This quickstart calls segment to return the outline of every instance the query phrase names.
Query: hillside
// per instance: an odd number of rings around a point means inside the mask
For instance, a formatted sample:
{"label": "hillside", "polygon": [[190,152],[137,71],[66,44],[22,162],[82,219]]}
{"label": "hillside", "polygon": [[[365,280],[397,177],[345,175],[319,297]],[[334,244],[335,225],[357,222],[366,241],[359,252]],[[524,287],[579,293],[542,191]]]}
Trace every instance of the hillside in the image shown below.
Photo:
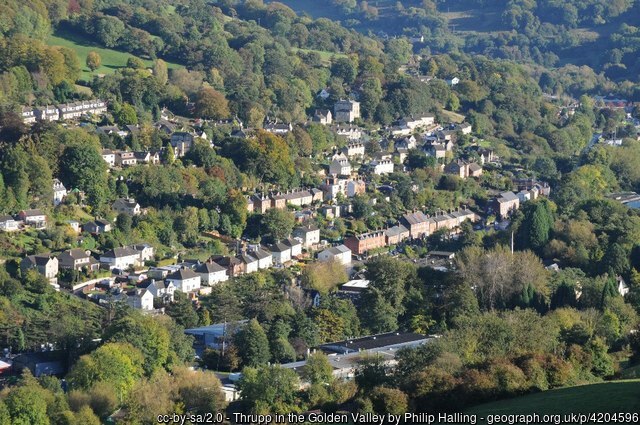
{"label": "hillside", "polygon": [[499,401],[480,405],[468,410],[467,413],[477,414],[480,418],[490,414],[529,414],[536,413],[541,415],[546,414],[588,413],[607,412],[640,412],[640,380],[626,380],[565,388],[537,393],[512,399]]}
{"label": "hillside", "polygon": [[[46,43],[51,46],[61,46],[73,49],[77,55],[82,67],[81,80],[86,81],[90,81],[95,76],[112,74],[115,70],[126,67],[127,60],[133,56],[132,54],[112,49],[102,47],[89,42],[81,37],[67,33],[57,33],[46,38]],[[93,72],[85,65],[87,54],[92,51],[96,52],[100,55],[102,62],[101,66]],[[174,63],[167,63],[168,68],[174,69],[183,67]],[[153,67],[153,61],[143,59],[146,66]]]}

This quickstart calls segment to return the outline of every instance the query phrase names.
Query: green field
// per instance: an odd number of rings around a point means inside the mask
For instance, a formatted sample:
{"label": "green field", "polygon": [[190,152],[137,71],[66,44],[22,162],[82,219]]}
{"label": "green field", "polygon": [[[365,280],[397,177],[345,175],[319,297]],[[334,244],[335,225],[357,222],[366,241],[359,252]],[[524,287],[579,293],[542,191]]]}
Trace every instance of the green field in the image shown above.
{"label": "green field", "polygon": [[[128,59],[133,56],[132,54],[111,49],[100,47],[88,41],[72,35],[64,34],[56,34],[48,37],[47,44],[54,46],[61,46],[73,49],[77,52],[82,68],[81,80],[86,81],[90,81],[95,76],[111,74],[117,69],[125,67]],[[92,73],[85,65],[87,54],[92,51],[96,52],[100,55],[102,62],[102,66]],[[182,66],[174,63],[167,63],[169,69],[183,68]],[[153,66],[153,61],[143,59],[144,63],[149,67]]]}
{"label": "green field", "polygon": [[329,66],[333,57],[339,58],[342,57],[347,57],[347,55],[343,53],[337,53],[319,50],[307,49],[295,48],[291,48],[295,52],[304,52],[308,53],[312,52],[317,53],[320,57],[324,65]]}
{"label": "green field", "polygon": [[640,412],[640,380],[624,380],[552,390],[506,400],[483,404],[472,408],[464,413],[476,414],[480,418],[490,414],[554,414],[614,412]]}

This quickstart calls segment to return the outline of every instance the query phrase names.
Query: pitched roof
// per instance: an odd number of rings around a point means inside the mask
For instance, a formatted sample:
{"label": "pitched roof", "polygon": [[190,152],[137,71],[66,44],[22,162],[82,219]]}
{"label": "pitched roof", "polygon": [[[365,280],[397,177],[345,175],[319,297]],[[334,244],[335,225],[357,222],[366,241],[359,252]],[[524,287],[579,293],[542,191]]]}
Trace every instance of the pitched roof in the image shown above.
{"label": "pitched roof", "polygon": [[140,254],[139,253],[130,247],[118,247],[106,252],[102,255],[102,257],[111,258],[118,258],[130,256],[137,256]]}
{"label": "pitched roof", "polygon": [[193,278],[199,277],[193,270],[186,268],[181,268],[181,269],[174,272],[168,275],[167,274],[166,280],[185,280]]}
{"label": "pitched roof", "polygon": [[90,255],[88,252],[80,248],[76,248],[74,249],[66,250],[60,254],[59,259],[67,258],[76,259],[80,259],[89,257]]}
{"label": "pitched roof", "polygon": [[215,273],[223,271],[227,270],[226,269],[218,264],[212,261],[210,262],[206,262],[199,265],[195,268],[195,272],[198,273],[208,274]]}
{"label": "pitched roof", "polygon": [[426,216],[423,212],[419,211],[416,212],[410,213],[408,213],[403,215],[402,217],[404,221],[410,225],[414,225],[427,222],[429,221],[429,217]]}

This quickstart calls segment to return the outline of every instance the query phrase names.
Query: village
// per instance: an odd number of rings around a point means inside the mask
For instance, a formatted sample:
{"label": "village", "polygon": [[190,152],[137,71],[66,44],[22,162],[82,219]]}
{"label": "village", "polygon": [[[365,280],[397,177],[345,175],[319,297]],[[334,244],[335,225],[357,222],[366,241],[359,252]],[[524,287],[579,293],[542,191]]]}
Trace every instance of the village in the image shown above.
{"label": "village", "polygon": [[[218,234],[213,235],[226,243],[235,255],[215,255],[203,260],[189,260],[187,252],[159,267],[148,267],[148,263],[158,263],[153,246],[144,243],[101,251],[93,251],[76,248],[57,253],[43,253],[25,257],[21,263],[22,270],[35,269],[59,290],[59,275],[66,281],[65,289],[99,303],[122,301],[134,308],[146,311],[161,311],[163,305],[172,302],[175,290],[187,293],[194,302],[202,295],[209,293],[212,286],[238,276],[270,268],[290,267],[300,261],[337,261],[353,273],[352,260],[361,263],[370,256],[396,250],[399,244],[421,243],[436,233],[455,235],[465,221],[483,227],[505,220],[525,202],[550,194],[549,184],[529,178],[513,179],[511,191],[496,192],[483,210],[462,205],[456,209],[429,214],[416,210],[398,216],[395,224],[351,235],[333,246],[322,237],[315,217],[321,217],[329,226],[335,218],[350,217],[353,209],[351,199],[368,191],[394,191],[392,186],[382,184],[381,177],[407,171],[405,163],[409,154],[416,151],[433,158],[441,173],[461,179],[480,179],[484,167],[499,169],[501,159],[489,148],[484,148],[473,138],[471,124],[439,124],[433,114],[407,117],[398,121],[393,127],[371,131],[354,124],[360,119],[360,103],[352,99],[337,101],[332,109],[317,109],[309,121],[328,127],[345,141],[342,148],[334,147],[326,157],[328,166],[321,170],[323,183],[316,187],[280,191],[273,189],[246,195],[247,214],[264,214],[271,209],[292,210],[297,225],[287,238],[265,246],[247,239],[231,239]],[[23,108],[22,117],[26,125],[39,121],[65,121],[69,124],[85,126],[106,113],[106,101],[96,100],[36,108]],[[198,139],[216,148],[202,129],[204,120],[185,122],[166,111],[153,127],[165,134],[177,159],[187,155]],[[112,173],[138,165],[161,166],[165,148],[153,151],[102,150],[102,157]],[[0,216],[0,229],[9,232],[44,229],[51,224],[43,211],[35,209],[19,211],[15,216]],[[79,237],[83,234],[98,235],[110,232],[116,224],[102,216],[87,222],[68,221],[66,225]],[[113,213],[134,216],[146,213],[145,208],[132,198],[118,198],[111,205]],[[136,126],[107,126],[95,126],[96,133],[125,139],[140,129]],[[54,207],[61,204],[74,189],[68,190],[58,179],[52,182]],[[263,131],[283,136],[292,130],[292,124],[266,122]],[[245,128],[239,123],[231,123],[231,136],[243,139],[251,136],[255,130]],[[370,153],[366,145],[377,138],[382,146],[393,146],[393,151]],[[471,141],[462,150],[456,146],[461,137]],[[323,89],[317,96],[324,100],[330,95]],[[75,276],[72,285],[68,276]],[[456,78],[448,84],[457,84]]]}

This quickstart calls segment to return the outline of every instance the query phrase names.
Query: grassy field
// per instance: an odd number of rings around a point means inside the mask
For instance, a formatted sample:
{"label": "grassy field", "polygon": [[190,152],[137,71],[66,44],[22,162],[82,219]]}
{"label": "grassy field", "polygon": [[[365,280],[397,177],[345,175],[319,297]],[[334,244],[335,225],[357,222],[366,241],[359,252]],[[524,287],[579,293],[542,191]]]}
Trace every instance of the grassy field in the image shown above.
{"label": "grassy field", "polygon": [[[133,56],[132,54],[111,49],[100,47],[86,40],[67,34],[57,34],[50,36],[47,40],[47,44],[54,46],[61,46],[70,48],[76,51],[82,66],[82,71],[81,80],[86,81],[90,81],[94,76],[111,74],[119,68],[125,67],[128,59]],[[87,56],[90,51],[95,51],[100,55],[102,62],[102,66],[92,73],[85,65]],[[169,69],[182,68],[179,64],[167,63]],[[154,64],[151,60],[143,60],[146,65],[150,67]]]}
{"label": "grassy field", "polygon": [[337,58],[343,57],[347,57],[347,55],[342,53],[337,53],[325,51],[309,49],[293,48],[291,49],[296,52],[300,51],[308,53],[311,52],[317,53],[320,57],[324,65],[328,66],[331,64],[331,60],[334,56]]}
{"label": "grassy field", "polygon": [[490,414],[529,414],[536,413],[540,415],[553,414],[613,412],[640,412],[640,380],[636,379],[595,384],[552,390],[506,400],[484,404],[470,409],[466,413],[477,414],[479,418],[485,417]]}

